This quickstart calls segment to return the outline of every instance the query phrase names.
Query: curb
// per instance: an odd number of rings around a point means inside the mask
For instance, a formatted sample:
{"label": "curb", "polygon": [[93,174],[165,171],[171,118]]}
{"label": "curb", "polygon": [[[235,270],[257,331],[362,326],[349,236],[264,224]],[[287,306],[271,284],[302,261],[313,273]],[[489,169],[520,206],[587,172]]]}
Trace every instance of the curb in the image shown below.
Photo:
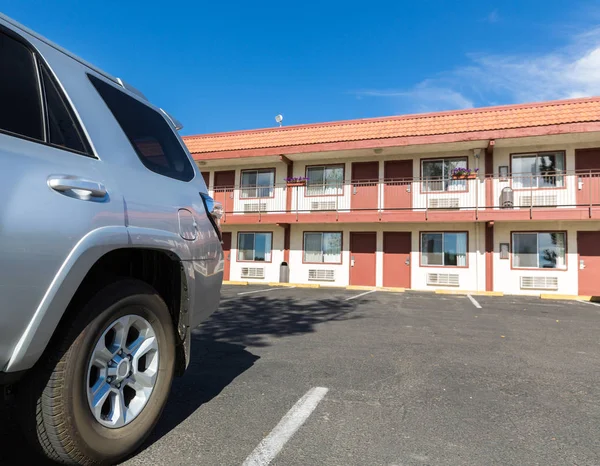
{"label": "curb", "polygon": [[540,298],[546,300],[562,300],[579,301],[600,302],[600,297],[596,296],[569,295],[555,294],[540,294]]}
{"label": "curb", "polygon": [[246,286],[249,284],[246,280],[246,282],[242,281],[223,281],[222,284],[225,285],[231,285]]}
{"label": "curb", "polygon": [[398,293],[402,293],[406,291],[406,289],[405,288],[397,287],[381,287],[376,289],[379,291],[389,292]]}
{"label": "curb", "polygon": [[490,291],[474,291],[458,290],[454,290],[436,289],[434,294],[451,295],[457,295],[488,296],[492,296],[497,297],[504,296],[504,292]]}
{"label": "curb", "polygon": [[304,288],[314,288],[312,289],[320,288],[321,284],[302,284],[286,283],[272,282],[267,284],[269,285],[267,286],[276,287],[285,287]]}

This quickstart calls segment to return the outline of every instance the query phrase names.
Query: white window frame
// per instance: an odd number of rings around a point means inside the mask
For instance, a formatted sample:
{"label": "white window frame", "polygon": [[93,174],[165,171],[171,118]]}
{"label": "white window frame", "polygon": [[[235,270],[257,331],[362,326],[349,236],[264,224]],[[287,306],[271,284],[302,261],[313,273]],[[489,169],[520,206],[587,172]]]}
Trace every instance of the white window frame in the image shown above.
{"label": "white window frame", "polygon": [[[419,246],[420,262],[420,267],[438,267],[461,268],[468,268],[468,260],[469,246],[468,242],[469,238],[468,232],[464,231],[424,231],[420,233],[420,242]],[[445,248],[445,234],[464,235],[465,239],[465,251],[463,253],[457,252],[457,265],[449,265],[445,264],[445,257],[446,253]],[[441,243],[442,247],[441,255],[442,259],[442,264],[430,264],[426,263],[427,259],[424,255],[423,240],[424,235],[441,235],[442,237]],[[464,254],[464,265],[458,265],[461,254]]]}
{"label": "white window frame", "polygon": [[[240,171],[240,199],[255,199],[272,198],[274,197],[274,193],[276,170],[272,168],[266,168],[262,169],[244,169]],[[258,177],[260,173],[267,173],[272,174],[272,182],[267,186],[258,185]],[[245,173],[252,173],[252,172],[256,173],[256,177],[257,183],[253,185],[244,186],[243,179]],[[258,196],[267,191],[268,189],[268,195],[264,196]]]}
{"label": "white window frame", "polygon": [[[542,152],[520,153],[511,154],[512,184],[514,189],[561,189],[565,187],[566,157],[565,151],[544,151]],[[539,172],[539,159],[544,156],[549,156],[547,155],[562,156],[562,169],[557,169],[555,175],[546,175],[546,179],[549,176],[554,180],[554,185],[548,186],[540,185],[540,181],[543,181],[545,176]],[[515,159],[522,159],[528,157],[535,157],[535,164],[536,170],[535,174],[519,172],[514,171],[514,163]],[[523,186],[525,180],[531,181],[532,186]]]}
{"label": "white window frame", "polygon": [[[565,231],[523,231],[519,232],[511,232],[511,244],[510,249],[512,258],[511,259],[511,265],[513,269],[545,270],[551,271],[554,270],[567,270],[567,235]],[[539,239],[541,234],[560,234],[563,238],[563,246],[564,254],[562,258],[562,265],[555,267],[540,267],[539,255],[540,253],[540,241]],[[537,235],[536,248],[536,253],[537,266],[533,267],[518,265],[515,264],[515,259],[517,259],[519,254],[515,250],[515,235]]]}
{"label": "white window frame", "polygon": [[[343,259],[343,233],[338,231],[326,231],[322,232],[316,231],[307,231],[303,233],[303,263],[328,264],[341,264]],[[326,234],[334,235],[339,235],[340,240],[340,244],[339,261],[334,262],[326,261],[325,260],[326,253],[325,255],[324,239]],[[306,235],[321,235],[321,261],[309,260],[306,259]]]}
{"label": "white window frame", "polygon": [[[345,172],[345,164],[333,164],[331,165],[319,165],[307,166],[305,170],[306,176],[308,179],[306,187],[306,195],[311,197],[324,196],[339,196],[343,195],[343,191]],[[326,170],[331,170],[334,169],[340,169],[342,173],[339,182],[331,183],[328,184],[325,175]],[[312,170],[319,169],[319,168],[323,170],[323,184],[316,184],[311,183],[310,172]]]}
{"label": "white window frame", "polygon": [[[268,263],[272,262],[273,240],[273,232],[260,232],[244,231],[242,232],[238,232],[237,241],[237,262],[249,262],[264,263]],[[270,238],[270,243],[269,241],[270,249],[265,251],[265,260],[261,261],[255,259],[256,255],[256,235],[268,235]],[[240,239],[242,235],[250,235],[250,234],[254,236],[253,240],[252,255],[253,259],[251,260],[243,259],[240,257],[243,250],[240,248],[241,243]]]}
{"label": "white window frame", "polygon": [[[427,159],[422,159],[421,162],[422,186],[422,191],[432,193],[440,192],[465,191],[468,189],[466,179],[453,179],[451,173],[446,173],[446,161],[465,161],[465,168],[468,168],[468,156],[462,156],[460,157],[446,157]],[[429,178],[425,176],[425,165],[426,163],[442,162],[442,177],[438,178]]]}

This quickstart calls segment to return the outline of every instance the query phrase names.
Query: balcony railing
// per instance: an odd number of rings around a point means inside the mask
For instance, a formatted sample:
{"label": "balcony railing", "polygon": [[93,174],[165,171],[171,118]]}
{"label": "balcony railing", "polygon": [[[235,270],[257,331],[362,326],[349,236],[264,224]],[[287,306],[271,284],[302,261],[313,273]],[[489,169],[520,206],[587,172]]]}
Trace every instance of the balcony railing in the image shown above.
{"label": "balcony railing", "polygon": [[438,178],[386,179],[292,186],[285,185],[218,188],[210,191],[215,199],[223,204],[225,215],[293,213],[304,214],[319,212],[347,212],[440,211],[474,211],[494,209],[535,209],[593,207],[600,206],[600,171],[546,173],[538,175],[520,174],[504,177],[495,176],[489,177],[482,176],[468,179]]}

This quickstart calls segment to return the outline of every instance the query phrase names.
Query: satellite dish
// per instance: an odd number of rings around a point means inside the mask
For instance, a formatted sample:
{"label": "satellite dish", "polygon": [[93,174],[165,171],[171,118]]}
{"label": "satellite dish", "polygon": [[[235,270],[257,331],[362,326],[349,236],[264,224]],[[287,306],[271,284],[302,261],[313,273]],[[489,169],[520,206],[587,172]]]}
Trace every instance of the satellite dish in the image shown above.
{"label": "satellite dish", "polygon": [[281,114],[277,114],[279,115],[276,115],[275,120],[279,125],[280,127],[282,126],[283,116]]}

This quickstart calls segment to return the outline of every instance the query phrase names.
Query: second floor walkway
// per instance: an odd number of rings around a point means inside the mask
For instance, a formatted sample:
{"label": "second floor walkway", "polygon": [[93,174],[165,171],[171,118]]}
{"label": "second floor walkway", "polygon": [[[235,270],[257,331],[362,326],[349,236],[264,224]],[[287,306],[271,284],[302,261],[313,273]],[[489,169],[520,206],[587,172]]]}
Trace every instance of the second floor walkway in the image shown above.
{"label": "second floor walkway", "polygon": [[417,179],[376,179],[357,182],[333,180],[319,183],[303,182],[268,185],[234,186],[210,190],[215,199],[223,204],[225,214],[224,223],[250,224],[255,222],[272,223],[316,223],[326,221],[362,222],[383,221],[398,222],[437,221],[444,222],[543,219],[570,220],[600,218],[600,172],[581,172],[545,173],[540,175],[482,176]]}

